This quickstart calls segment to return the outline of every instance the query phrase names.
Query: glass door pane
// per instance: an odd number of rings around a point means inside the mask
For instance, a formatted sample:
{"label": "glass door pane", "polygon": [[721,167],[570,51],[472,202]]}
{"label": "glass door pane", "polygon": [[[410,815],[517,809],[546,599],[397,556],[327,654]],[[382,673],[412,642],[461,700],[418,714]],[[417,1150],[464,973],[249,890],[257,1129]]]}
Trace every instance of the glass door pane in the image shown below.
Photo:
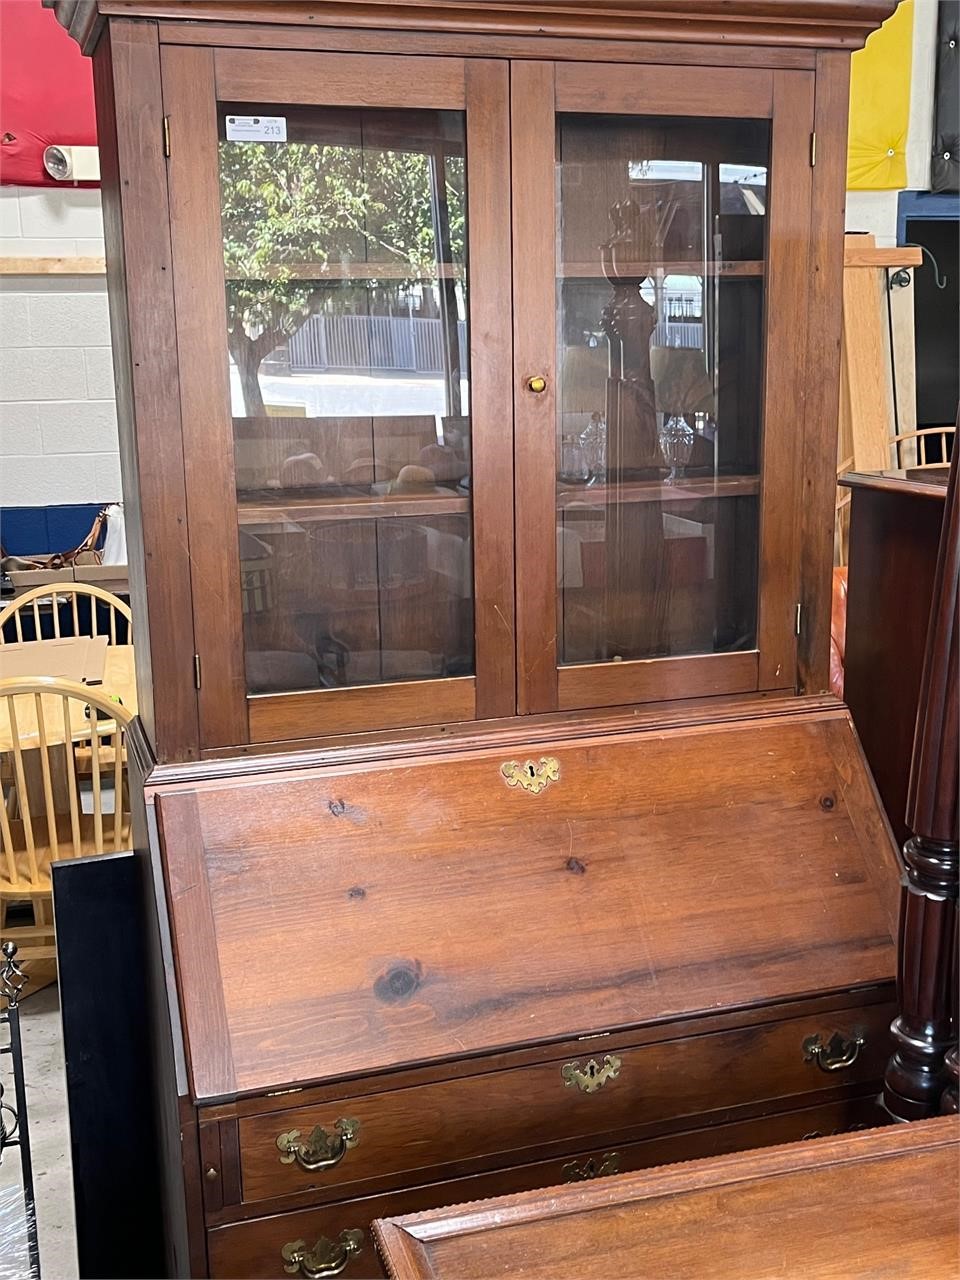
{"label": "glass door pane", "polygon": [[557,116],[557,471],[558,659],[560,665],[731,652],[757,648],[765,273],[770,121],[568,114]]}
{"label": "glass door pane", "polygon": [[247,690],[272,693],[474,674],[474,644],[470,417],[467,320],[465,133],[463,112],[230,103],[219,106],[220,189]]}

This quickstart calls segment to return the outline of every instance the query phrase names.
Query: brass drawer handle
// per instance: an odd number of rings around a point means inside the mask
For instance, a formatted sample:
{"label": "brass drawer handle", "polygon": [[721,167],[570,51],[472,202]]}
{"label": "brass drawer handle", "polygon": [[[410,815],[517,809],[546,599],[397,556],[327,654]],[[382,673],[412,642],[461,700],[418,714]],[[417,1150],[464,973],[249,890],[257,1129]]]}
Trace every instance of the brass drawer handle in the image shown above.
{"label": "brass drawer handle", "polygon": [[313,1172],[330,1169],[341,1161],[348,1150],[356,1146],[359,1141],[359,1121],[349,1118],[340,1118],[335,1123],[333,1136],[319,1126],[315,1126],[305,1141],[300,1141],[301,1131],[297,1129],[280,1134],[276,1140],[276,1145],[281,1154],[279,1158],[282,1164],[297,1163],[304,1171]]}
{"label": "brass drawer handle", "polygon": [[335,1242],[323,1237],[317,1240],[312,1249],[307,1249],[306,1242],[302,1239],[285,1244],[281,1251],[285,1273],[292,1275],[299,1275],[309,1280],[317,1280],[338,1275],[345,1269],[352,1257],[360,1253],[364,1243],[364,1232],[358,1229],[345,1229]]}
{"label": "brass drawer handle", "polygon": [[580,1091],[590,1094],[595,1093],[605,1085],[608,1080],[614,1079],[620,1074],[621,1060],[617,1055],[605,1055],[602,1067],[594,1058],[588,1061],[585,1068],[581,1069],[579,1061],[568,1063],[562,1067],[561,1074],[566,1087],[576,1086]]}
{"label": "brass drawer handle", "polygon": [[804,1061],[815,1062],[823,1072],[835,1072],[851,1067],[857,1060],[865,1040],[863,1036],[855,1032],[853,1039],[848,1040],[835,1031],[826,1044],[818,1033],[807,1037],[803,1042]]}
{"label": "brass drawer handle", "polygon": [[594,1157],[588,1158],[581,1167],[575,1160],[560,1167],[563,1183],[572,1183],[591,1180],[601,1177],[617,1174],[619,1170],[619,1154],[615,1152],[604,1153],[599,1165]]}

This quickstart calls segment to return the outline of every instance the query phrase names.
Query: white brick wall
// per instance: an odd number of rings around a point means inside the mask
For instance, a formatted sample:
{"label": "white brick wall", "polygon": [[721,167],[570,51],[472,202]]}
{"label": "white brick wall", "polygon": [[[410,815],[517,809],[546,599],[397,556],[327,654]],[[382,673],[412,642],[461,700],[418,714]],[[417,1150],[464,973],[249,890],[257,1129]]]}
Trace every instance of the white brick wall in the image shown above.
{"label": "white brick wall", "polygon": [[[121,495],[107,298],[104,276],[60,275],[0,276],[0,506],[27,506],[116,501]],[[0,257],[103,257],[100,193],[93,189],[0,187]]]}

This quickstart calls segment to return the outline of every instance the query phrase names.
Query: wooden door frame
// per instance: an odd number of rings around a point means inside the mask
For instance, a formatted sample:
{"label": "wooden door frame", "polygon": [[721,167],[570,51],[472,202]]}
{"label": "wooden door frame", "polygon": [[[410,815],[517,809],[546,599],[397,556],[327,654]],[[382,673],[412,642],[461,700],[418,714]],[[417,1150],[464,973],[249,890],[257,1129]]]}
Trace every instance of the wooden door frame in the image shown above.
{"label": "wooden door frame", "polygon": [[[796,611],[800,599],[799,528],[809,279],[806,249],[811,229],[812,170],[809,147],[814,123],[814,72],[763,68],[705,68],[692,83],[677,67],[535,62],[512,63],[511,96],[515,244],[525,248],[514,255],[515,411],[517,518],[518,711],[524,714],[686,697],[796,689],[797,676]],[[767,266],[765,283],[761,487],[757,644],[754,650],[558,667],[556,524],[556,352],[554,148],[555,114],[561,111],[770,119],[771,123]],[[547,390],[532,396],[525,384],[536,373],[547,378]]]}
{"label": "wooden door frame", "polygon": [[[511,306],[508,66],[499,60],[262,50],[168,45],[161,49],[164,112],[169,135],[168,181],[186,493],[194,587],[193,618],[197,649],[200,744],[204,750],[318,736],[513,714],[515,701],[511,343],[503,320]],[[217,104],[221,101],[268,101],[279,94],[287,102],[356,107],[446,109],[465,111],[467,140],[470,373],[476,676],[251,696],[246,691],[233,436],[224,313],[224,281],[218,174]]]}

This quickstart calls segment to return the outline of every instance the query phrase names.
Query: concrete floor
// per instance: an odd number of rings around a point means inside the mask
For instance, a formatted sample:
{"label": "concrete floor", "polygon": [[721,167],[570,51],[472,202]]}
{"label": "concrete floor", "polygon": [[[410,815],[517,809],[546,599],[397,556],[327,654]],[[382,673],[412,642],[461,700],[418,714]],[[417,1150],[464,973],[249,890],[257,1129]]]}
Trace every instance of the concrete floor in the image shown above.
{"label": "concrete floor", "polygon": [[[43,1280],[74,1280],[78,1276],[73,1191],[60,1013],[56,985],[52,985],[22,1001],[21,1021],[42,1272]],[[22,1280],[28,1273],[26,1268],[24,1217],[18,1151],[8,1149],[0,1166],[0,1280]],[[13,1086],[9,1056],[0,1057],[0,1077],[4,1086],[4,1101],[13,1102]],[[1,1028],[0,1040],[7,1044],[7,1028]]]}

